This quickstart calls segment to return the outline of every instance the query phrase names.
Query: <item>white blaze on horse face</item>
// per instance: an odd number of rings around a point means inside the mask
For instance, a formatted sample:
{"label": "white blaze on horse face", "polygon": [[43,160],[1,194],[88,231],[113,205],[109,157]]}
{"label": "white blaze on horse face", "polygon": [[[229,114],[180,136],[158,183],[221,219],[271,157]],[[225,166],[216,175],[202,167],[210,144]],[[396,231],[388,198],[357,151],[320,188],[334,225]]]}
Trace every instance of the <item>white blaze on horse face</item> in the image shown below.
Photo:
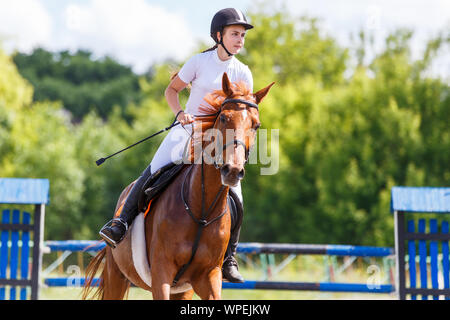
{"label": "white blaze on horse face", "polygon": [[237,140],[245,142],[245,135],[243,129],[226,129],[226,137],[224,142],[224,146],[226,146],[225,151],[224,149],[225,155],[225,159],[224,163],[243,168],[245,160],[245,148],[240,144],[235,144],[234,141]]}
{"label": "white blaze on horse face", "polygon": [[243,121],[246,121],[248,116],[248,113],[246,109],[242,111],[242,113]]}

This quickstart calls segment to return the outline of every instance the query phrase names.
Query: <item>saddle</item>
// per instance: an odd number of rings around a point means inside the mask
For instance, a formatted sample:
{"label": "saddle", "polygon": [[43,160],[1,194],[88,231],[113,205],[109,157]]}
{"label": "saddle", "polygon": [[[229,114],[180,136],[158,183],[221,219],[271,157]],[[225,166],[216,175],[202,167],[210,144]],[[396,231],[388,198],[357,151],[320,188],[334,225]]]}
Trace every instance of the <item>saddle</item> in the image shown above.
{"label": "saddle", "polygon": [[[144,184],[140,192],[138,203],[138,212],[148,212],[150,204],[163,192],[185,167],[192,164],[178,163],[174,163],[172,162],[159,169],[150,176]],[[230,187],[227,197],[228,206],[229,206],[231,214],[231,229],[233,230],[238,221],[242,219],[242,207],[239,198]]]}
{"label": "saddle", "polygon": [[173,162],[162,167],[155,172],[146,180],[141,189],[139,198],[138,203],[138,212],[144,212],[148,207],[151,201],[157,198],[170,184],[187,164],[181,163],[178,164]]}

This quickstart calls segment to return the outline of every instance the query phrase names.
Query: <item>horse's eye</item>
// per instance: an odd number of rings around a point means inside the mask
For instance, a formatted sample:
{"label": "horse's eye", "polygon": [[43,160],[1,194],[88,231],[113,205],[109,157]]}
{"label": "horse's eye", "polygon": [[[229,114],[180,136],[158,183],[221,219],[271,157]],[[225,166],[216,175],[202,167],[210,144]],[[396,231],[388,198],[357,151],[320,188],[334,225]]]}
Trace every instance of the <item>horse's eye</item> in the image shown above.
{"label": "horse's eye", "polygon": [[226,116],[223,114],[221,114],[219,118],[219,119],[221,123],[225,123],[226,121]]}

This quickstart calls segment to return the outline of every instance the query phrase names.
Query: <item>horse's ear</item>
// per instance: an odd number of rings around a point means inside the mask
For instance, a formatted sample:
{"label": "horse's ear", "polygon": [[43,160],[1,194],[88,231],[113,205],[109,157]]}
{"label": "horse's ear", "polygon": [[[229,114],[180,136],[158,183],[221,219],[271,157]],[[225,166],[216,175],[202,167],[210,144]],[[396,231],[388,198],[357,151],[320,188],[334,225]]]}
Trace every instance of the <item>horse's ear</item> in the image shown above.
{"label": "horse's ear", "polygon": [[222,79],[222,87],[223,91],[227,97],[229,97],[233,95],[233,90],[232,90],[230,81],[226,72],[224,72]]}
{"label": "horse's ear", "polygon": [[276,83],[274,82],[271,83],[271,84],[264,88],[253,94],[256,100],[256,104],[259,104],[267,94],[272,86]]}

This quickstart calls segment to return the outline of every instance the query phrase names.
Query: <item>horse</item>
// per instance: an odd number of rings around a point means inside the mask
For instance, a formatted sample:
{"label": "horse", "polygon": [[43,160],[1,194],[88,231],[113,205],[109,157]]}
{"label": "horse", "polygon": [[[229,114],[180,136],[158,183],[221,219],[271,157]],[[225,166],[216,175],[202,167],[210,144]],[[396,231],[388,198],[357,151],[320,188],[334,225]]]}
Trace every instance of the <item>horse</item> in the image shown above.
{"label": "horse", "polygon": [[[225,72],[222,78],[222,90],[217,90],[203,98],[210,105],[199,108],[206,115],[201,117],[200,132],[195,138],[191,137],[191,161],[195,159],[195,146],[201,145],[201,161],[187,164],[150,206],[144,219],[145,236],[141,236],[143,251],[149,267],[139,274],[132,257],[132,250],[137,250],[131,242],[130,229],[122,241],[113,249],[107,245],[91,260],[86,270],[86,279],[82,294],[82,299],[88,299],[94,288],[93,278],[100,271],[100,281],[93,297],[104,300],[120,300],[126,297],[131,284],[152,292],[153,299],[192,299],[194,292],[202,299],[221,299],[222,281],[222,264],[229,240],[231,223],[230,210],[227,204],[227,197],[230,186],[235,186],[244,176],[244,167],[256,136],[256,131],[260,125],[258,105],[268,93],[274,82],[255,93],[251,93],[244,83],[231,83]],[[226,136],[226,130],[231,129],[236,133],[232,141],[224,145],[219,143],[218,134],[206,142],[204,138],[207,131],[212,128]],[[117,202],[115,213],[124,202],[135,181],[123,190]],[[205,148],[215,146],[207,159]],[[130,227],[134,228],[137,218]]]}

